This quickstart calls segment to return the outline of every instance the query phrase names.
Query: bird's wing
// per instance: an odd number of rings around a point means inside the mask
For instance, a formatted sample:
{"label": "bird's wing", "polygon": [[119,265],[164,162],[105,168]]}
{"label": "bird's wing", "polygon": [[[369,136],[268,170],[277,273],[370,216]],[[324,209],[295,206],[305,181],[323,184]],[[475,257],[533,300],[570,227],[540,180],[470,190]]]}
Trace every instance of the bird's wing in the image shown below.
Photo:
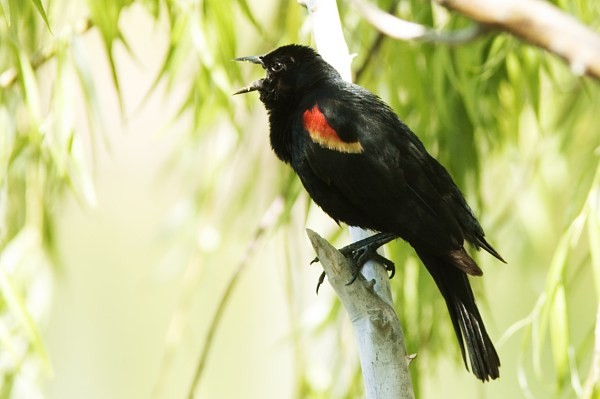
{"label": "bird's wing", "polygon": [[[397,118],[391,109],[376,97],[362,95],[359,99],[352,96],[348,98],[323,98],[316,101],[303,114],[304,133],[309,136],[306,154],[306,160],[316,175],[346,198],[358,211],[367,214],[373,225],[363,227],[396,233],[413,245],[440,253],[459,249],[463,246],[464,236],[461,225],[454,215],[443,177],[439,177],[431,163],[433,160],[415,135]],[[329,213],[325,206],[319,204]]]}

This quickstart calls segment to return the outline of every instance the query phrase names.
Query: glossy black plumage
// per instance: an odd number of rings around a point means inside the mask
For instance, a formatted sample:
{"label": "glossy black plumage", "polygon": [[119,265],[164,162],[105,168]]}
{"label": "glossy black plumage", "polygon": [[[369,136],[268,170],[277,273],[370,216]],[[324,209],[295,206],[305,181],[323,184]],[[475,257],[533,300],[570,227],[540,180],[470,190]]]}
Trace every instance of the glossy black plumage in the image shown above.
{"label": "glossy black plumage", "polygon": [[465,240],[504,261],[485,239],[482,228],[448,173],[426,150],[418,138],[381,99],[360,86],[347,82],[313,50],[305,46],[288,45],[260,57],[245,57],[238,60],[261,64],[267,72],[266,78],[254,82],[240,93],[258,90],[269,115],[271,145],[277,156],[292,167],[315,202],[336,221],[380,232],[394,233],[411,244],[429,271],[445,299],[466,365],[468,355],[472,371],[481,381],[499,377],[499,358],[481,320],[466,274],[481,275],[481,270],[463,248]]}

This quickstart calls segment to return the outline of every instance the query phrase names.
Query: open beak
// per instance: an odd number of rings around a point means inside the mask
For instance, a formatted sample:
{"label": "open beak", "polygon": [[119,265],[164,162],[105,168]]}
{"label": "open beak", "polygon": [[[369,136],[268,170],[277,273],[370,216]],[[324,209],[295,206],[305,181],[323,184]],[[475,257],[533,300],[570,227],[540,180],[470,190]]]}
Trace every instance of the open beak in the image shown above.
{"label": "open beak", "polygon": [[258,90],[263,87],[262,86],[264,79],[259,79],[254,81],[249,85],[233,93],[233,95],[242,94]]}
{"label": "open beak", "polygon": [[[254,81],[249,85],[233,93],[233,95],[248,93],[249,92],[259,90],[262,86],[264,79],[260,79]],[[249,62],[260,65],[264,67],[264,64],[261,56],[246,56],[244,57],[235,58],[234,61],[240,61]]]}

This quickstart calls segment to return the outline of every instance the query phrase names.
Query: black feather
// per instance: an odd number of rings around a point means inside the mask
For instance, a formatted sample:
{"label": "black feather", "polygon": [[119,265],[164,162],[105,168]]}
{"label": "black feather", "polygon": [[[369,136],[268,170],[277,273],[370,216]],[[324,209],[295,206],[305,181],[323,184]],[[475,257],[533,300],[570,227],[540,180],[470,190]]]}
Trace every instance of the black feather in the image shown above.
{"label": "black feather", "polygon": [[446,262],[424,251],[416,249],[417,253],[436,283],[446,302],[447,306],[460,347],[465,366],[467,366],[467,353],[472,372],[480,379],[486,382],[489,378],[494,379],[499,377],[500,360],[485,327],[475,302],[475,299],[466,274]]}

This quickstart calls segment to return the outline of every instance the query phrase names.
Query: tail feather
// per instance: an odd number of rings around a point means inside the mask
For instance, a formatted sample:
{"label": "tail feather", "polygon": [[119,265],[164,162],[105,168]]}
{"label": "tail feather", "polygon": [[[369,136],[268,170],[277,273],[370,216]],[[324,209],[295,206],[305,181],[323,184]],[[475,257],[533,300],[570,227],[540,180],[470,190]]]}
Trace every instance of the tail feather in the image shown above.
{"label": "tail feather", "polygon": [[478,248],[482,248],[499,260],[504,263],[507,263],[503,258],[487,241],[484,237],[485,236],[479,236],[475,237],[471,237],[470,241]]}
{"label": "tail feather", "polygon": [[468,355],[471,370],[477,378],[483,381],[499,378],[500,361],[492,342],[488,335],[479,312],[466,274],[447,260],[442,259],[423,250],[417,249],[417,253],[434,279],[446,302],[452,322],[460,347],[465,366],[469,369],[467,362]]}

